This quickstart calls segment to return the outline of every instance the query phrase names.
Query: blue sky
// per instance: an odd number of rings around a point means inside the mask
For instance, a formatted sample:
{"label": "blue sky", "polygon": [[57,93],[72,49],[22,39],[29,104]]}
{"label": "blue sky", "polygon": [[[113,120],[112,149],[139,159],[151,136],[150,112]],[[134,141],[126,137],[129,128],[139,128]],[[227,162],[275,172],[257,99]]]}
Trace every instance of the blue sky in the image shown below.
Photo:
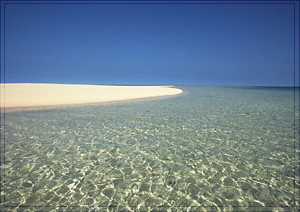
{"label": "blue sky", "polygon": [[263,85],[280,86],[293,85],[294,79],[294,11],[293,4],[5,4],[5,82],[34,83],[118,84],[163,84],[186,85],[192,84],[227,85]]}

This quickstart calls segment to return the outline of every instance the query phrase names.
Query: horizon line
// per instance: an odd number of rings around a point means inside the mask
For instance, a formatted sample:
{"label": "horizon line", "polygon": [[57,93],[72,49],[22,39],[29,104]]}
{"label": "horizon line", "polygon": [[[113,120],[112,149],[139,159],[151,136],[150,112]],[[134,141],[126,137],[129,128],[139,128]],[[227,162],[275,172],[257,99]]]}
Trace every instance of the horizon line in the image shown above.
{"label": "horizon line", "polygon": [[89,84],[83,83],[65,83],[45,82],[6,82],[4,83],[0,82],[0,84],[46,84],[56,84],[83,85],[99,85],[118,86],[218,86],[237,87],[286,87],[299,88],[300,86],[300,85],[254,85],[230,84],[180,84],[168,83],[164,84],[160,83],[135,83],[105,83],[97,84],[93,83]]}

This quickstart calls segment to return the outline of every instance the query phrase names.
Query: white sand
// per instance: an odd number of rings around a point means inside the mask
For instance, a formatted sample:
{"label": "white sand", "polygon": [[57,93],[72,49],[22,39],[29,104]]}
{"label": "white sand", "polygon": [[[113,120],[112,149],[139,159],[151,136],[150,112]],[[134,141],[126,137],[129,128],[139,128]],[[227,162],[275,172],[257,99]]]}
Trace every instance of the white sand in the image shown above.
{"label": "white sand", "polygon": [[172,88],[172,86],[117,86],[95,85],[80,85],[58,84],[41,84],[21,83],[19,84],[11,83],[1,84],[1,108],[9,109],[16,108],[21,108],[25,109],[27,108],[67,106],[73,105],[96,104],[124,101],[130,101],[158,97],[176,95],[182,93],[182,90],[176,88]]}

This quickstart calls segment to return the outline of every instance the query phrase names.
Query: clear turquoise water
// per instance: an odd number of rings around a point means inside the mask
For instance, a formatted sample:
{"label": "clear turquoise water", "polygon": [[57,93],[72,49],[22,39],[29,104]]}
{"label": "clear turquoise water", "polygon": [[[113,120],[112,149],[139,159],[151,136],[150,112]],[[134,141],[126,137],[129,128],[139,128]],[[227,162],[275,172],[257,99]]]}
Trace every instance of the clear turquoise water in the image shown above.
{"label": "clear turquoise water", "polygon": [[[299,90],[296,91],[296,113],[294,113],[294,88],[259,88],[196,86],[186,86],[187,94],[165,99],[117,104],[5,113],[5,124],[2,119],[1,209],[8,211],[31,211],[35,210],[48,211],[83,211],[87,210],[102,211],[142,211],[146,210],[175,211],[297,211],[299,207],[299,134],[299,117]],[[5,146],[5,165],[4,162],[4,144]]]}

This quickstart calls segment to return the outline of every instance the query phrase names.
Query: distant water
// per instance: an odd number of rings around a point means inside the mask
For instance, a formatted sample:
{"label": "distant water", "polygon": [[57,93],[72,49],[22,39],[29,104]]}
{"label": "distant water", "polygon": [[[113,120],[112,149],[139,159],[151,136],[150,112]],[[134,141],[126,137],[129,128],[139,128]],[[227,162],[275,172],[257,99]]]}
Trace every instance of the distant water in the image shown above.
{"label": "distant water", "polygon": [[[36,211],[83,211],[87,210],[102,211],[174,210],[183,211],[298,211],[299,204],[299,90],[296,90],[296,113],[294,113],[294,88],[272,88],[187,86],[182,88],[189,93],[171,98],[147,101],[117,104],[5,113],[5,124],[2,116],[2,157],[0,162],[4,163],[3,151],[5,146],[5,163],[1,168],[1,210]],[[5,125],[5,143],[3,143],[4,133]]]}

